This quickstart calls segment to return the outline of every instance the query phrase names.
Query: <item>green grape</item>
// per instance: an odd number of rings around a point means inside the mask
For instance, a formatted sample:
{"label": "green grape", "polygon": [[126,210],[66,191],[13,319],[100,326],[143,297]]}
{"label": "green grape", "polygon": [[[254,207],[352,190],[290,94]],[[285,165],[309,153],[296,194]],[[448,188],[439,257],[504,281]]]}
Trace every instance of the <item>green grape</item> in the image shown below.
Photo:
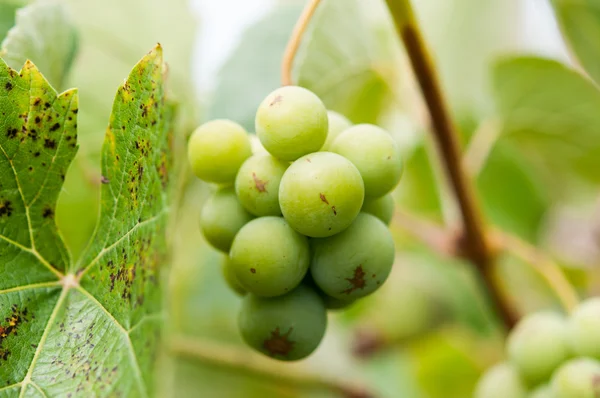
{"label": "green grape", "polygon": [[263,298],[250,294],[244,298],[238,320],[239,329],[243,338],[248,345],[270,357],[282,360],[298,360],[310,355],[319,345],[325,333],[327,322],[326,310],[321,299],[316,292],[305,285],[301,285],[287,295],[271,298]]}
{"label": "green grape", "polygon": [[327,138],[324,144],[320,151],[328,151],[336,137],[343,131],[347,129],[352,126],[352,123],[344,116],[334,111],[327,111],[328,119],[328,129]]}
{"label": "green grape", "polygon": [[262,217],[249,222],[239,231],[234,240],[230,253],[234,272],[239,282],[247,291],[259,296],[270,297],[281,295],[289,292],[301,282],[307,272],[310,261],[310,255],[308,239],[293,230],[282,217]]}
{"label": "green grape", "polygon": [[312,92],[304,88],[296,86],[286,86],[277,89],[268,95],[259,106],[256,116],[255,126],[257,134],[263,146],[274,156],[280,159],[291,161],[309,153],[318,151],[323,145],[327,137],[328,125],[327,111],[321,100]]}
{"label": "green grape", "polygon": [[230,258],[225,255],[221,264],[222,271],[223,277],[226,283],[231,290],[240,295],[244,296],[247,292],[239,282],[236,277],[231,264]]}
{"label": "green grape", "polygon": [[390,224],[393,217],[395,204],[393,197],[390,193],[379,198],[372,199],[366,198],[363,204],[361,211],[371,214],[377,217],[387,225]]}
{"label": "green grape", "polygon": [[316,292],[317,292],[323,301],[325,306],[329,310],[334,310],[343,309],[349,306],[355,302],[355,300],[343,300],[331,297],[324,293],[318,286],[315,282],[310,272],[308,272],[305,277],[302,284],[309,287]]}
{"label": "green grape", "polygon": [[311,263],[311,273],[314,280],[321,290],[331,297],[343,300],[352,300],[368,295],[380,287],[388,277],[394,261],[394,243],[390,232],[386,226],[376,217],[366,213],[360,213],[352,225],[341,233],[327,238],[311,240],[313,256]]}
{"label": "green grape", "polygon": [[254,155],[265,154],[269,154],[267,150],[264,148],[259,139],[255,134],[249,134],[249,137],[251,145],[252,152]]}
{"label": "green grape", "polygon": [[200,224],[202,232],[205,238],[213,247],[224,252],[229,252],[232,243],[235,236],[240,229],[253,218],[251,214],[247,212],[237,199],[233,187],[222,187],[215,192],[205,203],[200,216]]}
{"label": "green grape", "polygon": [[524,380],[530,384],[535,385],[549,379],[555,369],[571,356],[567,340],[566,320],[557,314],[545,312],[526,315],[516,326],[508,337],[507,346],[507,352],[509,360],[518,370]]}
{"label": "green grape", "polygon": [[545,384],[538,387],[534,390],[528,395],[528,398],[555,398],[555,396],[549,384]]}
{"label": "green grape", "polygon": [[243,127],[231,121],[219,119],[208,122],[198,127],[191,136],[188,143],[188,158],[194,173],[198,178],[208,182],[228,184],[233,183],[237,172],[242,164],[252,153],[249,137]]}
{"label": "green grape", "polygon": [[257,216],[281,215],[281,210],[279,204],[279,187],[281,179],[289,164],[275,158],[268,154],[262,155],[255,155],[246,160],[240,169],[236,177],[235,184],[235,190],[241,204],[251,213]]}
{"label": "green grape", "polygon": [[593,357],[600,360],[600,298],[592,298],[581,303],[571,316],[568,323],[569,338],[572,349],[579,355]]}
{"label": "green grape", "polygon": [[343,156],[349,160],[358,168],[364,181],[365,189],[365,195],[369,197],[380,197],[391,191],[397,184],[402,176],[403,164],[398,146],[389,133],[379,127],[368,124],[360,124],[351,127],[340,134],[331,145],[330,150]]}
{"label": "green grape", "polygon": [[577,358],[564,363],[554,374],[552,378],[551,385],[554,398],[596,398],[600,396],[600,383],[597,381],[600,380],[600,362],[590,358]]}
{"label": "green grape", "polygon": [[284,217],[295,230],[310,237],[326,237],[336,234],[348,227],[358,215],[364,199],[364,189],[363,182],[357,169],[351,162],[339,155],[327,152],[318,152],[303,157],[294,162],[285,173],[280,183],[279,196],[279,202]]}
{"label": "green grape", "polygon": [[500,363],[487,370],[478,383],[475,391],[474,398],[526,398],[527,394],[527,389],[520,378],[518,373],[514,367],[507,363]]}

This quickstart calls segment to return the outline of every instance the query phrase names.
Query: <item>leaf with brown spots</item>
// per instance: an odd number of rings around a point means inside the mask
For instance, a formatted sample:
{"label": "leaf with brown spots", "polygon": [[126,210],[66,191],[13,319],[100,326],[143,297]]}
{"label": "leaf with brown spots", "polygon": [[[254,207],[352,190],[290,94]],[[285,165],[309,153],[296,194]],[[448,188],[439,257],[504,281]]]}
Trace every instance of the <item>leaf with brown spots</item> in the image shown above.
{"label": "leaf with brown spots", "polygon": [[172,105],[166,102],[163,87],[164,67],[161,48],[157,47],[143,58],[134,68],[126,84],[118,90],[103,149],[102,170],[103,175],[101,217],[94,236],[80,261],[73,263],[56,226],[56,204],[67,170],[77,151],[77,91],[71,90],[58,95],[31,62],[27,62],[19,74],[0,61],[0,92],[10,83],[11,89],[0,96],[0,143],[0,388],[4,396],[126,396],[145,397],[153,395],[154,361],[160,334],[160,268],[165,264],[166,248],[165,226],[167,222],[171,156],[169,145],[173,113]]}

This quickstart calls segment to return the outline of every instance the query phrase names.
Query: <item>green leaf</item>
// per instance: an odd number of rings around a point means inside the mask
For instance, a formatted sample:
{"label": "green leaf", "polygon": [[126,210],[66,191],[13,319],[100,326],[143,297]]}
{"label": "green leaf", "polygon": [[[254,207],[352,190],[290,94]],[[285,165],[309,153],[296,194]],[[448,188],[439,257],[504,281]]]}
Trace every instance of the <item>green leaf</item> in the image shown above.
{"label": "green leaf", "polygon": [[401,47],[396,36],[391,20],[382,2],[365,2],[357,0],[341,1],[325,1],[317,8],[305,35],[295,61],[294,74],[296,83],[315,92],[328,107],[344,114],[356,123],[363,122],[376,122],[380,115],[395,97],[396,86],[400,80],[401,65],[399,53]]}
{"label": "green leaf", "polygon": [[84,396],[148,396],[153,390],[153,359],[159,335],[157,323],[160,309],[159,269],[165,262],[165,228],[167,213],[166,187],[170,162],[168,147],[172,108],[164,102],[162,50],[158,46],[136,65],[124,85],[118,90],[103,151],[103,174],[101,221],[83,260],[73,265],[54,221],[56,201],[68,167],[77,150],[76,136],[78,105],[77,91],[70,90],[58,95],[31,62],[26,63],[20,74],[0,62],[0,110],[2,117],[0,128],[0,274],[5,276],[0,281],[0,395],[9,397],[24,396],[65,396],[69,393]]}
{"label": "green leaf", "polygon": [[207,115],[209,119],[222,118],[228,118],[241,124],[249,131],[253,131],[255,115],[259,104],[269,92],[280,86],[281,75],[280,66],[286,44],[288,40],[295,22],[302,8],[294,5],[283,5],[275,8],[272,12],[250,27],[245,31],[239,43],[219,72],[217,85]]}
{"label": "green leaf", "polygon": [[77,33],[66,13],[63,5],[58,3],[51,3],[37,2],[18,10],[16,14],[16,25],[8,33],[2,44],[0,54],[11,68],[18,68],[28,59],[34,62],[53,86],[59,89],[64,87],[66,78],[72,64],[77,48]]}
{"label": "green leaf", "polygon": [[600,37],[600,0],[551,0],[556,16],[562,31],[570,46],[586,71],[596,82],[600,82],[600,43],[596,38]]}
{"label": "green leaf", "polygon": [[557,193],[565,192],[564,185],[576,178],[596,183],[600,182],[600,136],[598,130],[600,123],[600,93],[592,83],[574,71],[555,61],[532,57],[517,57],[501,61],[495,65],[493,82],[497,111],[503,124],[502,139],[510,141],[530,163],[546,174],[546,183],[553,184]]}

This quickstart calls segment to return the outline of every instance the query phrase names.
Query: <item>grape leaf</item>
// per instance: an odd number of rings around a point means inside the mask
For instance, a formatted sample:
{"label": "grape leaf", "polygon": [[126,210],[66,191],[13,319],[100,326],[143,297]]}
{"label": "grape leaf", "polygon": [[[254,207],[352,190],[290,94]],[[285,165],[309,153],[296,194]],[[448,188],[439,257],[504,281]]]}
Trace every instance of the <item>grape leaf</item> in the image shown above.
{"label": "grape leaf", "polygon": [[554,9],[558,22],[565,37],[572,49],[584,68],[597,83],[600,83],[600,44],[597,39],[600,35],[600,0],[552,0],[551,3]]}
{"label": "grape leaf", "polygon": [[77,33],[66,13],[63,5],[59,3],[52,3],[36,2],[18,10],[16,14],[16,24],[8,33],[2,44],[0,55],[10,67],[17,69],[28,59],[34,62],[51,84],[58,89],[64,87],[65,80],[72,64],[77,50]]}
{"label": "grape leaf", "polygon": [[598,131],[600,124],[600,93],[594,84],[574,71],[553,60],[531,57],[517,57],[503,60],[495,65],[493,73],[493,84],[497,111],[503,124],[503,139],[511,142],[528,160],[535,167],[546,173],[547,183],[555,184],[555,192],[565,192],[564,184],[576,179],[595,183],[600,182],[600,141]]}
{"label": "grape leaf", "polygon": [[72,262],[54,222],[56,201],[68,167],[76,153],[78,98],[75,89],[58,95],[32,63],[28,61],[19,74],[0,60],[0,113],[0,176],[0,294],[0,397],[42,396],[120,396],[141,397],[150,395],[153,389],[153,359],[159,336],[160,305],[159,270],[165,259],[165,227],[168,209],[166,186],[169,182],[170,158],[168,150],[172,109],[164,99],[162,50],[158,46],[137,64],[124,84],[118,89],[102,153],[103,186],[100,221],[93,239],[80,262]]}
{"label": "grape leaf", "polygon": [[317,8],[304,37],[294,64],[294,81],[316,93],[328,107],[346,115],[355,122],[375,122],[381,113],[395,96],[396,86],[400,80],[400,46],[388,13],[382,2],[365,2],[357,0],[341,1],[325,1]]}

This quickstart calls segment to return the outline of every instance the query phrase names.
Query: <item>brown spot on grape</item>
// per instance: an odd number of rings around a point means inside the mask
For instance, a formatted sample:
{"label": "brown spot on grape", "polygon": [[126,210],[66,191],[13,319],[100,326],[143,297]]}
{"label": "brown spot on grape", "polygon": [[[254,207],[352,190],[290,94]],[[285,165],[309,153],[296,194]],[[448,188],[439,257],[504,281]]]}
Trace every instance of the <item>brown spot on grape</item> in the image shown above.
{"label": "brown spot on grape", "polygon": [[280,328],[278,327],[271,332],[270,338],[263,342],[263,348],[267,350],[270,356],[274,357],[277,356],[281,356],[285,357],[289,355],[294,346],[295,342],[290,340],[289,338],[293,329],[291,326],[285,334],[280,334]]}
{"label": "brown spot on grape", "polygon": [[256,189],[260,192],[266,192],[266,185],[268,182],[269,181],[264,181],[260,179],[255,175],[257,174],[253,172],[252,175]]}
{"label": "brown spot on grape", "polygon": [[306,158],[306,160],[308,163],[312,163],[310,159],[311,158]]}
{"label": "brown spot on grape", "polygon": [[336,207],[334,206],[331,207],[334,215],[337,215]]}
{"label": "brown spot on grape", "polygon": [[0,217],[5,216],[10,217],[12,214],[13,209],[12,207],[12,203],[9,201],[5,201],[1,203],[0,204]]}
{"label": "brown spot on grape", "polygon": [[282,102],[283,98],[281,95],[277,95],[272,101],[269,105],[269,106],[273,106],[278,103]]}
{"label": "brown spot on grape", "polygon": [[323,202],[329,205],[329,203],[326,197],[323,193],[320,193],[319,195],[322,202]]}
{"label": "brown spot on grape", "polygon": [[366,285],[365,276],[366,275],[361,264],[354,271],[353,278],[344,278],[349,282],[351,287],[341,292],[349,295],[354,291],[359,289],[363,289]]}
{"label": "brown spot on grape", "polygon": [[250,268],[250,272],[254,274],[256,273],[256,269],[254,268]]}

